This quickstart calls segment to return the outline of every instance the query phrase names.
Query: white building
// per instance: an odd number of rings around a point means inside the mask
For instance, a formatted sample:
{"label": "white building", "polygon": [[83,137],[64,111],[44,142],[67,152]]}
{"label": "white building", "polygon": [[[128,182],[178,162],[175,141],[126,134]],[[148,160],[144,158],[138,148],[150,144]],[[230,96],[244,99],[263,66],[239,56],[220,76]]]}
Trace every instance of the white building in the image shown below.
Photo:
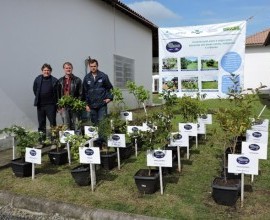
{"label": "white building", "polygon": [[[89,56],[98,59],[100,70],[108,74],[114,86],[122,87],[126,79],[133,79],[137,85],[142,85],[151,92],[152,81],[151,77],[153,52],[152,37],[157,34],[157,27],[153,24],[117,0],[1,0],[0,13],[0,25],[1,29],[0,42],[0,63],[1,69],[0,92],[1,101],[0,114],[0,128],[15,124],[22,125],[28,128],[37,128],[37,122],[36,109],[33,105],[34,99],[32,88],[34,78],[41,73],[40,67],[45,63],[50,63],[53,69],[52,75],[59,78],[63,75],[62,63],[68,61],[74,65],[74,74],[83,79],[86,72],[85,59]],[[135,100],[124,89],[124,94],[129,101],[127,105],[131,107],[135,105]]]}
{"label": "white building", "polygon": [[269,91],[270,89],[270,28],[250,36],[246,38],[245,66],[244,71],[244,84],[245,88],[254,88],[258,87],[261,83],[267,86],[266,90]]}

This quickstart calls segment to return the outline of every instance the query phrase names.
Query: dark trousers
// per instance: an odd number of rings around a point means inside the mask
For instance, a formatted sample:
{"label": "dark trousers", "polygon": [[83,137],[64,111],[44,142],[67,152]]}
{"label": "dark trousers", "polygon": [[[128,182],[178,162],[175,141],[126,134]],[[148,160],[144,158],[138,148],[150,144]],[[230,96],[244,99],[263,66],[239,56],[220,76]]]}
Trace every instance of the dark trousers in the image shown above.
{"label": "dark trousers", "polygon": [[107,113],[107,105],[104,105],[106,106],[102,106],[101,108],[91,108],[90,113],[91,121],[94,125],[95,126],[99,125],[98,124],[98,122],[99,122],[106,117]]}
{"label": "dark trousers", "polygon": [[64,124],[67,125],[68,129],[71,130],[76,130],[80,128],[78,126],[77,123],[80,119],[80,114],[76,112],[72,111],[73,110],[69,108],[65,108],[62,116],[63,118]]}
{"label": "dark trousers", "polygon": [[44,137],[46,137],[46,118],[48,118],[51,127],[56,126],[56,117],[57,109],[56,105],[53,104],[51,105],[38,106],[37,109],[38,122],[39,124],[38,131],[42,132],[44,133]]}

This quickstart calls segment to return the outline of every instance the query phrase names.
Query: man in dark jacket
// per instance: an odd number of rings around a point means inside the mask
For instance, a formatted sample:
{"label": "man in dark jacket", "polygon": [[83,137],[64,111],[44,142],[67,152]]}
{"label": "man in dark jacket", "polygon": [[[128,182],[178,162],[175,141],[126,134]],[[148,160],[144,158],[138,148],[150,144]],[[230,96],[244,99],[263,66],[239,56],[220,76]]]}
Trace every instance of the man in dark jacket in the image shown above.
{"label": "man in dark jacket", "polygon": [[94,59],[90,59],[89,61],[90,73],[89,73],[84,77],[83,84],[83,99],[87,102],[86,111],[91,113],[90,114],[91,120],[94,125],[96,126],[107,114],[107,104],[111,101],[113,100],[113,96],[111,92],[111,90],[113,87],[107,75],[104,73],[98,70],[98,61]]}
{"label": "man in dark jacket", "polygon": [[59,96],[59,86],[57,78],[56,78],[51,75],[52,69],[50,65],[46,63],[41,67],[42,73],[43,74],[41,74],[35,78],[33,85],[33,90],[35,97],[34,104],[37,108],[38,123],[39,123],[38,127],[38,131],[40,131],[44,133],[44,138],[46,138],[46,117],[48,118],[51,127],[56,126],[56,122],[57,104]]}
{"label": "man in dark jacket", "polygon": [[[82,88],[82,83],[81,79],[73,74],[73,65],[69,62],[64,62],[63,67],[64,73],[65,75],[59,79],[60,89],[61,93],[60,95],[61,97],[65,95],[70,96],[77,98],[81,98]],[[66,109],[61,109],[60,112],[62,115],[64,112],[64,121],[68,128],[72,130],[76,129],[76,119],[80,119],[80,115],[79,115],[75,112],[74,112],[69,108],[64,108]]]}

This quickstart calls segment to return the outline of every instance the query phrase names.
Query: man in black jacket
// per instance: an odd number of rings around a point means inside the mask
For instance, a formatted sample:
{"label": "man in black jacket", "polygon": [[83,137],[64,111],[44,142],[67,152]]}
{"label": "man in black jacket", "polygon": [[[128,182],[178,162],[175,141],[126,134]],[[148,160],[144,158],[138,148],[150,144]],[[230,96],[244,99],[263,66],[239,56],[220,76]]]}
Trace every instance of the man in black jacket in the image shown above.
{"label": "man in black jacket", "polygon": [[38,131],[40,131],[44,133],[44,138],[46,138],[46,117],[48,118],[51,127],[56,126],[56,122],[57,104],[59,96],[59,86],[58,79],[54,77],[51,75],[52,69],[50,65],[46,63],[41,67],[42,73],[43,74],[41,74],[35,78],[33,85],[33,90],[35,97],[34,104],[37,108],[38,123],[39,123],[38,127]]}
{"label": "man in black jacket", "polygon": [[[60,88],[61,92],[61,97],[65,95],[71,96],[77,98],[81,98],[82,88],[82,83],[81,79],[73,74],[73,65],[69,62],[64,62],[63,67],[64,73],[65,75],[59,79]],[[68,128],[72,130],[76,129],[76,119],[80,119],[80,115],[79,115],[75,112],[73,112],[71,108],[66,108],[64,109],[60,109],[61,114],[65,113],[64,121]]]}
{"label": "man in black jacket", "polygon": [[84,100],[87,102],[86,111],[91,113],[90,114],[91,120],[94,125],[97,126],[98,122],[100,122],[107,114],[107,104],[111,101],[113,100],[113,96],[111,92],[111,90],[113,87],[109,79],[108,75],[98,70],[98,61],[94,59],[90,59],[89,61],[90,73],[89,73],[84,77],[83,84],[83,93],[82,95]]}

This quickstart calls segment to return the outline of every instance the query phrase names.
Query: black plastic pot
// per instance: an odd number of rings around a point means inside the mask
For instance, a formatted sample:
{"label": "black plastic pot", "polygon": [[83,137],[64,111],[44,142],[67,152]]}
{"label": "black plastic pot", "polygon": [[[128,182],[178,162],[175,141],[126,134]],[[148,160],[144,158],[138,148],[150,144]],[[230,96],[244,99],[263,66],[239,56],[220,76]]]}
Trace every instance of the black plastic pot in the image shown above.
{"label": "black plastic pot", "polygon": [[101,160],[101,167],[106,170],[110,170],[116,167],[117,163],[116,161],[117,157],[117,152],[100,152]]}
{"label": "black plastic pot", "polygon": [[122,148],[124,147],[119,148],[120,156],[121,161],[123,159],[127,159],[132,155],[133,149],[133,145],[132,143],[128,143],[127,142],[126,147]]}
{"label": "black plastic pot", "polygon": [[159,188],[159,170],[151,169],[150,176],[149,173],[149,169],[139,169],[134,176],[134,179],[137,187],[139,191],[140,192],[144,194],[152,194],[156,192]]}
{"label": "black plastic pot", "polygon": [[229,206],[234,206],[236,203],[239,196],[239,193],[241,189],[241,180],[237,179],[227,179],[227,181],[223,180],[225,179],[221,177],[216,177],[218,178],[215,178],[212,184],[212,196],[214,200],[217,204]]}
{"label": "black plastic pot", "polygon": [[52,150],[48,152],[48,155],[51,163],[55,165],[62,165],[68,163],[68,153],[66,149],[59,149],[59,150],[58,152],[55,148],[55,150]]}
{"label": "black plastic pot", "polygon": [[90,174],[90,167],[87,163],[86,165],[84,164],[85,165],[80,165],[76,167],[71,170],[71,174],[75,181],[79,186],[85,186],[90,185],[91,181]]}
{"label": "black plastic pot", "polygon": [[32,175],[32,163],[26,162],[25,161],[23,158],[17,158],[19,159],[15,159],[11,161],[11,166],[12,170],[16,177],[28,177]]}

